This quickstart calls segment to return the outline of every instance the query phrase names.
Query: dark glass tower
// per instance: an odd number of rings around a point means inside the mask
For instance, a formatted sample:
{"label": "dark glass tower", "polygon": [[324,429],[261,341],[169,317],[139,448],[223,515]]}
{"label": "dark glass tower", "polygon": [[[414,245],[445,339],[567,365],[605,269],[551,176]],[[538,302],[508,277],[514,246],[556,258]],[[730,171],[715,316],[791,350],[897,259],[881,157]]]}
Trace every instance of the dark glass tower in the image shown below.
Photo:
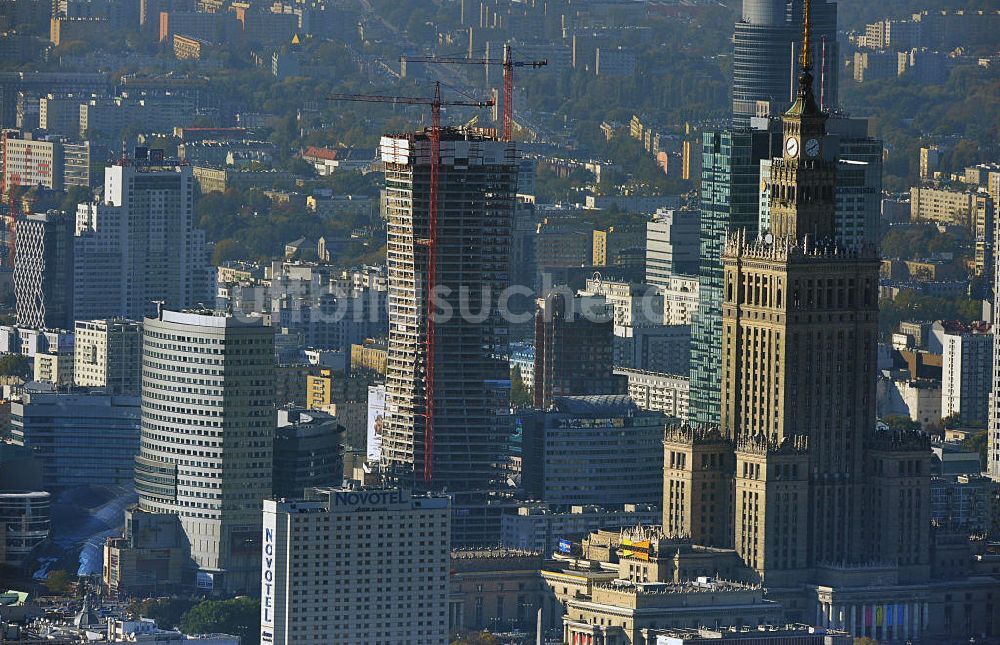
{"label": "dark glass tower", "polygon": [[699,279],[700,287],[698,312],[693,322],[691,364],[690,417],[693,422],[718,425],[720,412],[721,312],[723,268],[721,257],[727,233],[743,229],[751,237],[757,233],[760,174],[760,161],[778,154],[781,145],[780,132],[772,124],[770,130],[736,129],[703,133],[703,160],[701,206],[701,229]]}
{"label": "dark glass tower", "polygon": [[[749,126],[749,118],[757,114],[757,101],[767,101],[769,114],[776,114],[793,100],[796,86],[797,61],[801,48],[801,29],[803,0],[744,0],[741,21],[735,24],[733,76],[733,120],[735,127]],[[837,5],[832,2],[814,2],[811,11],[812,30],[811,57],[816,63],[814,90],[818,102],[825,108],[838,106],[838,72],[839,50],[837,43]]]}

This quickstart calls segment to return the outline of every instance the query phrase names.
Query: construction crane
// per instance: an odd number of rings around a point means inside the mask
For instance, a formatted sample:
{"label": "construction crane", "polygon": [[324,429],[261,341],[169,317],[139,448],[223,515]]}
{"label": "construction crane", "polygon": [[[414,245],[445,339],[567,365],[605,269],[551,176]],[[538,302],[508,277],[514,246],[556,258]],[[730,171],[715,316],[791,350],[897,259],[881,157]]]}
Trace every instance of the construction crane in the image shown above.
{"label": "construction crane", "polygon": [[428,269],[426,309],[425,360],[425,419],[423,481],[428,485],[432,483],[433,469],[434,378],[436,347],[434,316],[436,310],[435,295],[437,259],[436,255],[441,124],[440,114],[442,106],[463,106],[483,108],[493,106],[495,101],[443,101],[441,97],[441,84],[437,81],[433,98],[353,94],[334,94],[329,96],[328,100],[394,104],[399,105],[430,105],[432,116],[432,125],[430,134],[431,152],[427,238],[416,240],[417,244],[427,247],[427,265]]}
{"label": "construction crane", "polygon": [[504,45],[503,59],[483,58],[441,57],[430,56],[426,57],[404,57],[405,62],[413,62],[443,64],[462,64],[481,65],[498,64],[502,66],[504,83],[502,140],[509,143],[512,139],[513,101],[514,82],[513,73],[514,68],[539,68],[547,65],[547,60],[521,61],[514,61],[510,45]]}

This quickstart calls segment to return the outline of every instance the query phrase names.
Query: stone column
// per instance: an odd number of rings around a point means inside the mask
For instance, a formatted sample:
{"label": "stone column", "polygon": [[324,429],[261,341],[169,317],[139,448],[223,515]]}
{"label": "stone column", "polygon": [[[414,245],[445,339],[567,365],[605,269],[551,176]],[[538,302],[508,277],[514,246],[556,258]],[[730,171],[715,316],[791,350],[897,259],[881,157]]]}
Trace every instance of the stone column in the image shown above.
{"label": "stone column", "polygon": [[850,604],[850,611],[849,615],[850,619],[849,627],[847,631],[853,635],[857,635],[857,604]]}

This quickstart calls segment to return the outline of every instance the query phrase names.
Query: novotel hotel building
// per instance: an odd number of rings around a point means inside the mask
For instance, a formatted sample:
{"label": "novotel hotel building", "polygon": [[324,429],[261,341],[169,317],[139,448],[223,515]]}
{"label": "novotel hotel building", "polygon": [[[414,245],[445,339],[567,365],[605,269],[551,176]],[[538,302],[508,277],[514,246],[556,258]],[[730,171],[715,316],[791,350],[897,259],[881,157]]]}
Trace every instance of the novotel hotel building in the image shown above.
{"label": "novotel hotel building", "polygon": [[414,495],[404,489],[311,488],[303,500],[265,500],[263,507],[263,547],[261,573],[261,645],[357,645],[442,645],[448,643],[448,593],[450,542],[450,499],[444,496]]}

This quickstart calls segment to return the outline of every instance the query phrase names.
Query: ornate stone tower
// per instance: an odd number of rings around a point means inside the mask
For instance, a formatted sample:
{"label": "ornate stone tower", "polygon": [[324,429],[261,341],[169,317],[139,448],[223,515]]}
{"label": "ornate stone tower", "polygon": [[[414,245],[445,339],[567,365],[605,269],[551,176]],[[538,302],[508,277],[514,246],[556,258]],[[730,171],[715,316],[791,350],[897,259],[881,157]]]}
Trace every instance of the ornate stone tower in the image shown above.
{"label": "ornate stone tower", "polygon": [[[862,557],[861,538],[864,446],[875,425],[874,384],[876,371],[878,257],[875,248],[844,248],[835,241],[835,161],[824,157],[825,116],[813,97],[809,46],[805,46],[797,99],[783,117],[784,155],[773,160],[771,194],[772,234],[752,241],[737,233],[727,241],[723,255],[724,268],[721,426],[723,433],[737,445],[734,545],[765,581],[824,563],[854,563]],[[770,549],[762,537],[784,536],[784,514],[794,508],[805,514],[795,525],[804,529],[795,541]],[[809,41],[809,2],[805,2],[804,41]],[[795,492],[798,501],[775,504]]]}
{"label": "ornate stone tower", "polygon": [[878,431],[871,440],[866,467],[870,493],[865,496],[870,518],[878,520],[864,523],[863,541],[873,549],[869,557],[871,561],[896,563],[900,582],[925,581],[930,574],[930,485],[931,449],[929,436],[921,432]]}
{"label": "ornate stone tower", "polygon": [[808,537],[809,499],[809,459],[807,438],[801,434],[780,441],[760,435],[739,438],[736,448],[734,512],[736,525],[735,548],[745,562],[770,584],[781,586],[795,583],[809,571]]}
{"label": "ornate stone tower", "polygon": [[733,458],[733,445],[715,428],[696,428],[686,425],[667,427],[664,437],[663,529],[667,535],[689,537],[696,545],[731,548],[732,534],[730,499],[732,484]]}

